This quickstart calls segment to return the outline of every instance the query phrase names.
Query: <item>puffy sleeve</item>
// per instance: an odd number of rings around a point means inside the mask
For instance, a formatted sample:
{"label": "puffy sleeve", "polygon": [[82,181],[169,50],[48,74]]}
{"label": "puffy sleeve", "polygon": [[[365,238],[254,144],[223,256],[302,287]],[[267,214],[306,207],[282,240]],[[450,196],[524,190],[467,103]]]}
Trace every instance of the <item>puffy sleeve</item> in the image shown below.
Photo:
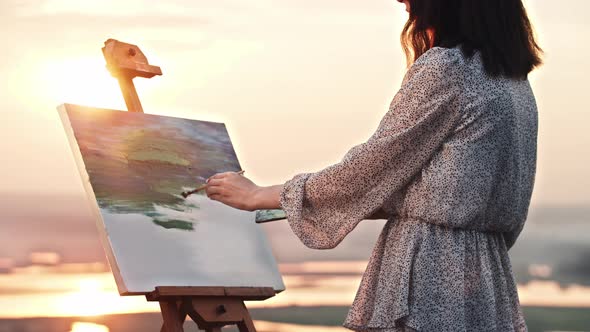
{"label": "puffy sleeve", "polygon": [[340,161],[317,172],[297,174],[285,183],[280,193],[280,204],[293,231],[307,247],[318,249],[328,249],[337,246],[356,225],[380,209],[386,200],[409,183],[414,176],[422,169],[456,126],[459,118],[459,111],[456,102],[460,82],[458,64],[459,58],[454,54],[438,51],[435,55],[428,52],[416,61],[407,72],[400,89],[393,99],[388,111],[382,119],[376,131],[366,142],[352,147]]}

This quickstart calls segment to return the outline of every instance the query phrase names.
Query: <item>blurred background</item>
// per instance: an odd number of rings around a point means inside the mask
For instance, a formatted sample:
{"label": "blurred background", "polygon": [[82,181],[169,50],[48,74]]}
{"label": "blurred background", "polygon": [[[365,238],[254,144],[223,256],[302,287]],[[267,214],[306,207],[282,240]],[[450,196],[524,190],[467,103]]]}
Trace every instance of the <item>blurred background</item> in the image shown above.
{"label": "blurred background", "polygon": [[[146,113],[225,122],[247,176],[262,186],[280,183],[301,172],[315,171],[338,161],[350,147],[364,141],[373,133],[400,84],[406,67],[398,39],[406,17],[404,6],[393,0],[175,0],[165,1],[3,0],[0,4],[0,74],[0,332],[49,331],[89,332],[159,330],[159,307],[141,297],[119,297],[99,239],[56,107],[63,102],[108,108],[126,109],[116,81],[106,71],[100,48],[108,37],[139,45],[152,64],[161,66],[165,76],[135,81]],[[530,0],[524,1],[545,52],[545,65],[529,76],[538,101],[540,121],[538,174],[527,226],[510,253],[530,331],[590,331],[590,178],[588,174],[590,144],[589,111],[586,87],[590,67],[588,35],[590,2],[583,0]],[[364,221],[336,250],[316,251],[303,247],[284,220],[262,226],[269,236],[288,290],[268,301],[248,304],[261,331],[338,331],[354,295],[383,221]]]}

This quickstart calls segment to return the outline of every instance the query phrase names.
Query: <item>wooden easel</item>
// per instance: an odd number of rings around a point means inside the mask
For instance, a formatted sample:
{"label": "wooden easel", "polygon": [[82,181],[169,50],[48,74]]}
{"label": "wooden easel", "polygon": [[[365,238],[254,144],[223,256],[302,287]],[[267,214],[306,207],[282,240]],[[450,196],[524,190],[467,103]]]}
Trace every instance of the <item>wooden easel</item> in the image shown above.
{"label": "wooden easel", "polygon": [[[272,287],[186,287],[162,286],[145,295],[147,300],[159,302],[163,319],[163,325],[160,332],[184,332],[183,325],[187,315],[191,318],[201,330],[209,332],[219,332],[224,325],[237,325],[240,332],[252,332],[256,331],[249,313],[244,303],[245,300],[264,300],[277,294]],[[107,68],[118,81],[129,112],[144,112],[133,82],[133,78],[138,77],[150,78],[156,75],[162,75],[161,69],[148,63],[147,59],[140,49],[135,45],[125,43],[109,38],[102,49],[107,64]]]}
{"label": "wooden easel", "polygon": [[159,301],[164,323],[160,332],[170,332],[183,331],[183,323],[187,315],[197,324],[199,328],[208,332],[219,332],[224,325],[237,325],[240,332],[252,332],[256,331],[249,313],[243,301],[248,300],[264,300],[275,295],[275,291],[271,288],[255,287],[250,288],[246,287],[157,287],[154,291],[146,295],[147,301]]}

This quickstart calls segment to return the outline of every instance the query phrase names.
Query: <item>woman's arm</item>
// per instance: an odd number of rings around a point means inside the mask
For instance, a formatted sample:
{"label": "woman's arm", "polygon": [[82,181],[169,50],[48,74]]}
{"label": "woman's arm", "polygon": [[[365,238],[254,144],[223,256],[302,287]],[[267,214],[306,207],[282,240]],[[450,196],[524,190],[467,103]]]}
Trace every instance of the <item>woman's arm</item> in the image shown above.
{"label": "woman's arm", "polygon": [[283,187],[283,183],[278,185],[275,185],[266,187],[258,186],[254,193],[252,197],[252,204],[254,210],[263,209],[280,209],[280,193]]}
{"label": "woman's arm", "polygon": [[[252,199],[252,203],[254,207],[254,210],[263,209],[280,209],[280,193],[283,188],[283,184],[276,185],[267,187],[259,187],[254,194]],[[380,209],[365,219],[373,220],[388,219],[390,215],[382,209]]]}
{"label": "woman's arm", "polygon": [[[258,187],[252,198],[252,203],[254,207],[254,210],[261,209],[280,209],[280,193],[283,188],[283,184],[276,185],[267,187]],[[390,215],[382,209],[380,209],[365,219],[373,220],[388,219]]]}
{"label": "woman's arm", "polygon": [[451,49],[438,48],[426,53],[411,66],[399,91],[395,96],[374,134],[365,142],[352,147],[339,162],[312,173],[300,173],[284,183],[279,193],[279,204],[275,201],[279,187],[254,190],[257,186],[253,184],[251,195],[241,197],[253,197],[256,191],[259,203],[254,203],[249,209],[255,209],[260,203],[270,208],[279,206],[284,210],[292,230],[306,246],[316,249],[328,249],[336,247],[363,219],[382,217],[378,212],[391,197],[405,188],[440,149],[447,138],[451,136],[462,119],[461,106],[458,96],[463,90],[463,69],[461,53]]}
{"label": "woman's arm", "polygon": [[[280,209],[280,193],[283,188],[283,184],[268,186],[258,186],[246,177],[233,172],[227,172],[214,175],[208,181],[208,185],[206,189],[207,195],[212,199],[217,200],[225,204],[241,209],[250,211],[262,209]],[[380,208],[377,212],[366,219],[388,219],[388,214]]]}

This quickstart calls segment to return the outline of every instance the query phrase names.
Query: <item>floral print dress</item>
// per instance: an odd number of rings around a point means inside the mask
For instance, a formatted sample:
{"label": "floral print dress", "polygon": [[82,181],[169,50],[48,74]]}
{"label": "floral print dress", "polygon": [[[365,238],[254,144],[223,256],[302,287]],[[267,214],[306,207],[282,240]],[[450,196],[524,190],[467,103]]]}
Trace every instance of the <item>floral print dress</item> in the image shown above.
{"label": "floral print dress", "polygon": [[313,173],[299,173],[285,183],[280,193],[280,201],[292,230],[307,247],[322,249],[334,248],[361,221],[382,208],[389,217],[376,244],[344,326],[352,330],[372,332],[427,331],[526,331],[508,253],[522,229],[526,219],[534,182],[536,165],[537,119],[536,102],[528,81],[487,76],[480,55],[465,57],[459,48],[434,47],[421,56],[409,69],[398,92],[373,135],[365,142],[351,148],[340,162]]}

